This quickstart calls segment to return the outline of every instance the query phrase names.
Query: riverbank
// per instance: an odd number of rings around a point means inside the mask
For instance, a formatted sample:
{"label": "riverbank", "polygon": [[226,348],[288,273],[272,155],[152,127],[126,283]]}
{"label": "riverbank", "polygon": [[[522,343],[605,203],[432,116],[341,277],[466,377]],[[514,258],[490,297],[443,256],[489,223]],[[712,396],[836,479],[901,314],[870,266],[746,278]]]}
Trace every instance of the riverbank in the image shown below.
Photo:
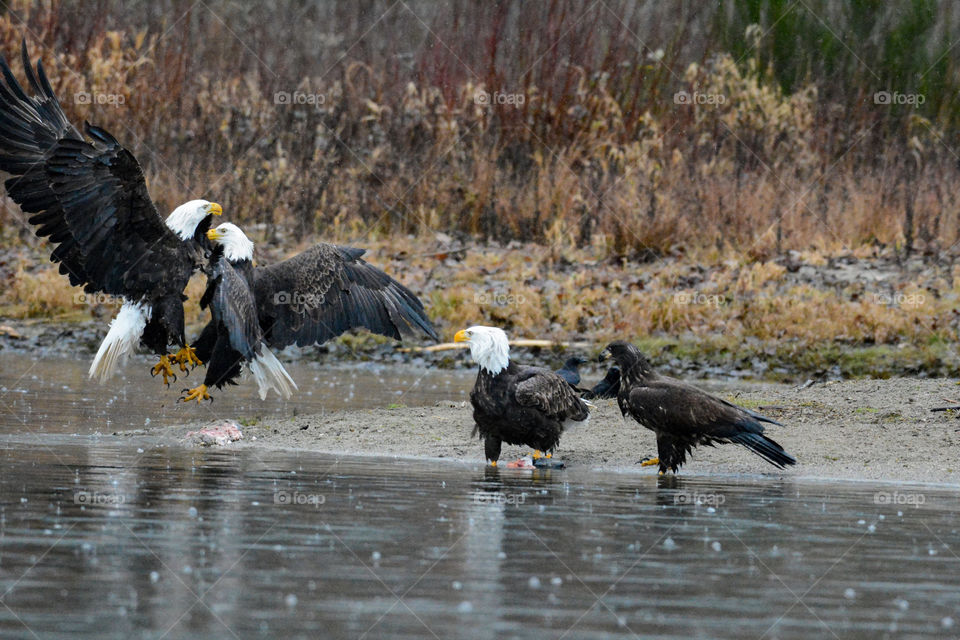
{"label": "riverbank", "polygon": [[[745,392],[718,391],[719,395],[783,422],[783,427],[772,426],[767,433],[798,459],[796,467],[781,472],[746,450],[732,445],[699,448],[681,470],[681,474],[762,474],[806,477],[960,484],[960,424],[954,411],[930,412],[931,408],[960,403],[960,388],[951,380],[900,379],[845,381],[812,384],[804,388],[777,384],[749,385]],[[441,402],[434,406],[348,410],[252,422],[244,416],[228,416],[242,424],[243,439],[225,446],[384,456],[443,458],[484,465],[482,444],[471,436],[472,420],[469,402]],[[565,434],[557,454],[570,468],[583,467],[599,470],[656,474],[655,468],[642,468],[636,462],[657,452],[653,433],[621,417],[614,400],[600,401],[588,424]],[[184,437],[204,425],[199,423],[119,432],[120,437],[158,437],[196,445],[196,439]],[[529,448],[504,446],[502,463],[529,452]]]}

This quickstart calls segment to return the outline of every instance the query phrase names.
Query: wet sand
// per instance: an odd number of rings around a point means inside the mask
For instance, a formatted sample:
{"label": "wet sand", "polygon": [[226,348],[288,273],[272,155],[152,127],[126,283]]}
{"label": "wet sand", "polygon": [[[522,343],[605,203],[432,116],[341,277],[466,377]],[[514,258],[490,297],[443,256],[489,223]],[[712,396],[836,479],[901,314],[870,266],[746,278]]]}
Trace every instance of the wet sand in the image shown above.
{"label": "wet sand", "polygon": [[[803,387],[772,384],[744,385],[745,392],[725,391],[718,394],[782,422],[785,426],[771,426],[767,433],[798,459],[798,465],[782,472],[740,446],[699,447],[681,470],[681,475],[752,474],[787,475],[806,478],[905,481],[960,484],[960,420],[955,412],[931,412],[930,408],[950,405],[949,399],[960,401],[960,388],[950,379],[896,379],[830,382]],[[484,465],[482,443],[472,436],[472,410],[468,402],[453,401],[430,406],[337,411],[243,424],[243,439],[225,446],[305,450],[330,453],[450,459],[469,464]],[[656,468],[637,465],[640,458],[657,453],[653,433],[621,415],[614,400],[598,401],[589,423],[565,433],[556,454],[572,467],[656,475]],[[195,444],[184,436],[205,423],[119,432],[124,437],[157,437]],[[504,445],[501,464],[530,452],[529,448]],[[226,416],[242,422],[250,422],[247,416]]]}

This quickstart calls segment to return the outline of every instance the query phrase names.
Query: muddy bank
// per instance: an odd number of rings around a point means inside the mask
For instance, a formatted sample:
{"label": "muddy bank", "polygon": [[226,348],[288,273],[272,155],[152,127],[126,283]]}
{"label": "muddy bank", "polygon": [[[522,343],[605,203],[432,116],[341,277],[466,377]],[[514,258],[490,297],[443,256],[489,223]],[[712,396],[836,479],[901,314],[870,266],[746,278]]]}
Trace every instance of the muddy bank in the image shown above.
{"label": "muddy bank", "polygon": [[[681,474],[782,474],[803,477],[936,482],[960,484],[960,424],[954,412],[931,412],[929,408],[950,405],[949,399],[960,401],[960,389],[950,380],[853,380],[800,387],[772,384],[748,385],[746,392],[720,391],[720,395],[784,422],[784,427],[772,427],[768,433],[798,459],[798,466],[781,473],[745,449],[731,445],[697,449]],[[231,447],[286,448],[334,453],[445,458],[484,465],[481,442],[471,437],[471,409],[466,402],[444,402],[430,407],[403,407],[334,412],[243,424],[243,440],[226,445]],[[589,423],[564,435],[558,455],[570,466],[585,466],[595,469],[655,474],[655,469],[637,466],[638,459],[656,453],[654,435],[634,422],[623,420],[613,400],[600,402]],[[123,437],[149,436],[180,440],[203,423],[173,427],[120,432]],[[512,460],[530,449],[505,445],[501,461]],[[221,416],[247,423],[248,416]]]}

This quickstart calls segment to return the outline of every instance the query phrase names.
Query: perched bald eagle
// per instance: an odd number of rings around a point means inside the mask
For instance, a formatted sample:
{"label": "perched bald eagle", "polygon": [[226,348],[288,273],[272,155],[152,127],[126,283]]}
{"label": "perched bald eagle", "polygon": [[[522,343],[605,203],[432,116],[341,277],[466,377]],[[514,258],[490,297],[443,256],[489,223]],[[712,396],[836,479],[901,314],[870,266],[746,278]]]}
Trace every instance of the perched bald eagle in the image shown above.
{"label": "perched bald eagle", "polygon": [[[351,329],[360,328],[399,340],[405,335],[421,333],[437,341],[436,334],[422,304],[410,290],[361,258],[365,250],[320,243],[291,258],[272,265],[253,267],[254,245],[238,226],[224,222],[207,233],[226,263],[248,283],[251,299],[226,297],[224,303],[232,301],[237,305],[235,322],[218,322],[216,317],[204,328],[194,346],[201,360],[210,360],[203,389],[192,389],[187,397],[200,400],[211,385],[234,384],[240,371],[235,354],[224,354],[216,347],[228,336],[232,344],[238,323],[257,324],[262,341],[272,348],[280,349],[293,344],[301,347],[319,345]],[[251,332],[248,342],[254,339]]]}
{"label": "perched bald eagle", "polygon": [[701,445],[712,446],[723,443],[734,443],[746,447],[780,469],[795,464],[796,460],[777,443],[764,435],[763,422],[783,426],[775,421],[711,395],[680,381],[657,374],[635,345],[620,340],[609,344],[600,354],[600,361],[611,358],[619,365],[621,380],[618,402],[623,415],[629,415],[657,435],[658,458],[644,462],[644,466],[658,464],[661,473],[671,470],[676,473],[694,447]]}
{"label": "perched bald eagle", "polygon": [[[4,81],[0,83],[0,170],[12,175],[5,183],[7,193],[30,217],[39,237],[46,237],[54,247],[50,258],[74,286],[82,285],[87,293],[105,293],[122,299],[123,303],[89,370],[90,377],[105,381],[139,341],[162,357],[153,372],[163,374],[165,383],[173,374],[171,364],[179,364],[182,370],[196,361],[184,337],[183,292],[192,273],[205,264],[209,246],[205,235],[212,215],[221,215],[221,205],[197,199],[177,207],[164,222],[149,196],[140,165],[107,131],[86,123],[87,139],[67,120],[39,61],[33,73],[24,42],[21,51],[26,77],[34,96],[28,96],[1,56],[0,67]],[[175,355],[166,356],[170,343],[181,347]]]}
{"label": "perched bald eagle", "polygon": [[473,360],[479,365],[478,376],[470,397],[474,411],[475,431],[484,442],[485,457],[495,467],[500,455],[502,443],[534,447],[536,458],[543,452],[548,454],[555,449],[564,430],[573,424],[585,422],[589,416],[589,405],[578,397],[567,381],[549,369],[519,365],[509,360],[509,343],[505,332],[497,327],[474,326],[456,333],[454,342],[468,342]]}

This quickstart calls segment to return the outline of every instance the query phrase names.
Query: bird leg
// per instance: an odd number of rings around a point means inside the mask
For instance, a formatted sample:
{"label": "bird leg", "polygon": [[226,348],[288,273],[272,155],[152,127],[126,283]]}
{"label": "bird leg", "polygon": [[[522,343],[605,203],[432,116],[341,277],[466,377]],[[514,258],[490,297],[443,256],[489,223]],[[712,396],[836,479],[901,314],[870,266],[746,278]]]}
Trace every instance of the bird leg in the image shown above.
{"label": "bird leg", "polygon": [[497,461],[493,460],[490,461],[490,466],[493,467],[497,467]]}
{"label": "bird leg", "polygon": [[658,457],[647,457],[640,461],[641,466],[644,467],[650,466],[659,465],[660,461]]}
{"label": "bird leg", "polygon": [[204,364],[197,356],[194,348],[188,345],[185,345],[175,354],[171,356],[172,362],[178,364],[181,371],[184,372],[188,371],[187,367],[190,366],[192,368]]}
{"label": "bird leg", "polygon": [[160,357],[159,361],[151,370],[151,376],[162,375],[164,384],[169,387],[169,378],[173,378],[173,381],[176,381],[176,376],[171,366],[170,356],[164,355]]}
{"label": "bird leg", "polygon": [[207,385],[202,384],[192,389],[183,389],[182,393],[187,394],[179,399],[185,403],[193,400],[197,400],[198,404],[203,400],[208,399],[212,401],[212,398],[209,394]]}

